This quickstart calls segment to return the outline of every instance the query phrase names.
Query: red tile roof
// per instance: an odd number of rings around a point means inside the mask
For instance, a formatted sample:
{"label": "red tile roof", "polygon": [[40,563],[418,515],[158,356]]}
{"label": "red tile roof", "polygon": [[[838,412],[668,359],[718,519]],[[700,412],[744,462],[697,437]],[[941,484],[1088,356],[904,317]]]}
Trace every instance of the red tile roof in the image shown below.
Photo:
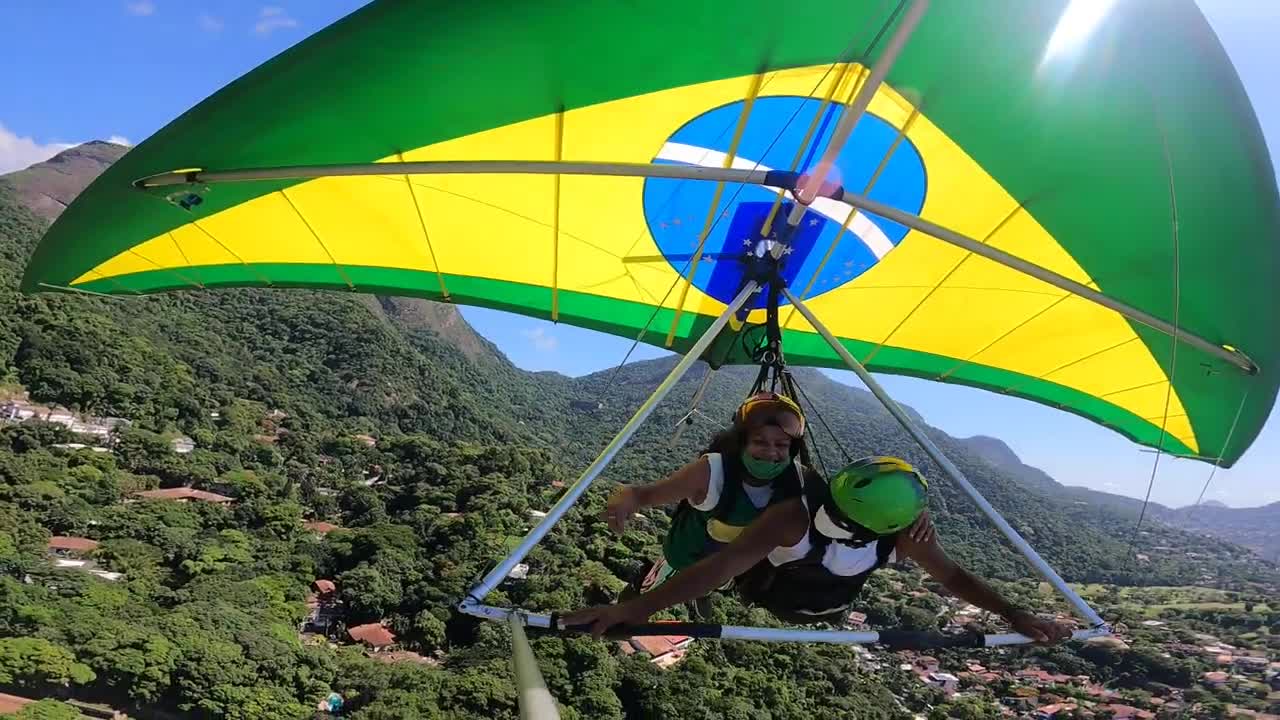
{"label": "red tile roof", "polygon": [[683,645],[688,643],[692,638],[685,636],[644,636],[631,638],[629,642],[640,651],[647,653],[655,658],[668,654],[678,649]]}
{"label": "red tile roof", "polygon": [[385,647],[395,643],[395,636],[389,629],[378,623],[370,623],[349,628],[348,633],[353,640],[367,644],[373,647]]}
{"label": "red tile roof", "polygon": [[166,499],[175,500],[190,499],[206,501],[216,503],[228,503],[233,502],[233,498],[214,493],[187,487],[160,489],[137,492],[138,496],[150,499]]}
{"label": "red tile roof", "polygon": [[85,552],[94,550],[99,546],[98,542],[87,538],[66,536],[54,536],[49,539],[47,546],[51,549]]}
{"label": "red tile roof", "polygon": [[18,696],[0,693],[0,714],[5,714],[18,713],[24,706],[36,702],[34,700]]}
{"label": "red tile roof", "polygon": [[313,584],[317,591],[322,594],[327,594],[335,592],[336,586],[332,580],[326,579],[316,579]]}
{"label": "red tile roof", "polygon": [[340,526],[323,521],[309,521],[304,523],[304,528],[306,530],[323,534],[336,530],[341,529]]}

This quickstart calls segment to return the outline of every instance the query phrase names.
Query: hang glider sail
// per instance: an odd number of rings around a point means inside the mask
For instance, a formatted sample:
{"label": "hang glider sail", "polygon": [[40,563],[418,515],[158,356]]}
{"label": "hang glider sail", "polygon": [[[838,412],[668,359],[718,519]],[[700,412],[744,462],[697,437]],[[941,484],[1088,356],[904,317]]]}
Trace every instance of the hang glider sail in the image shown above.
{"label": "hang glider sail", "polygon": [[[1227,56],[1191,0],[1150,3],[1107,0],[817,3],[707,2],[471,4],[451,5],[379,0],[281,54],[210,97],[125,155],[71,204],[37,246],[22,288],[120,295],[230,287],[308,288],[411,296],[491,307],[635,338],[682,353],[677,366],[535,528],[460,601],[461,612],[511,623],[522,706],[533,717],[557,716],[522,632],[524,625],[562,629],[554,616],[483,605],[483,601],[584,492],[691,365],[757,362],[733,333],[748,324],[766,327],[773,363],[851,368],[933,459],[1089,624],[1076,638],[1110,632],[1103,619],[1050,568],[881,388],[870,371],[909,375],[1015,395],[1081,416],[1159,450],[1230,467],[1249,448],[1272,409],[1280,379],[1280,199],[1260,128]],[[704,626],[698,636],[800,642],[996,645],[1028,641],[1020,635],[931,640],[901,634]]]}
{"label": "hang glider sail", "polygon": [[[822,317],[843,346],[871,370],[986,388],[1076,413],[1146,445],[1230,467],[1250,445],[1273,407],[1280,376],[1280,202],[1259,125],[1222,47],[1192,2],[1121,3],[1083,19],[1063,2],[934,3],[921,17],[843,144],[832,139],[910,10],[905,2],[845,3],[671,2],[439,6],[386,0],[372,3],[233,82],[127,153],[69,207],[38,246],[22,283],[27,292],[66,288],[115,295],[233,286],[304,287],[416,296],[525,313],[687,351],[742,285],[744,253],[778,238],[797,202],[789,187],[820,170],[838,191],[814,200],[789,238],[783,279]],[[843,366],[810,323],[784,301],[784,342],[792,365]],[[716,362],[749,362],[738,350],[723,348]],[[750,322],[761,319],[764,296],[752,300]]]}

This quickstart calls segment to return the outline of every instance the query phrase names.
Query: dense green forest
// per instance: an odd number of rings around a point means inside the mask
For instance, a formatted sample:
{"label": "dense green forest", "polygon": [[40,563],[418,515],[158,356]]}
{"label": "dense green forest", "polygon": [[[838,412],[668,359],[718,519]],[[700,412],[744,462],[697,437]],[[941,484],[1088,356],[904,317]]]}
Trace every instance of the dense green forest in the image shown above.
{"label": "dense green forest", "polygon": [[[672,360],[649,361],[581,378],[521,371],[465,326],[453,308],[354,294],[236,290],[111,299],[52,293],[24,297],[14,290],[22,263],[44,224],[11,198],[0,181],[0,389],[90,414],[130,419],[107,453],[56,446],[86,440],[42,421],[0,426],[0,691],[104,701],[140,717],[306,718],[330,691],[344,696],[344,714],[358,719],[516,716],[506,627],[459,616],[452,608],[466,590],[547,509],[670,369]],[[942,698],[893,663],[867,664],[851,648],[706,642],[670,671],[587,638],[535,638],[535,653],[567,717],[898,718],[943,707]],[[704,414],[672,445],[672,432],[707,369],[701,366],[674,390],[598,484],[529,557],[529,577],[507,582],[489,599],[544,610],[564,610],[610,600],[658,545],[668,518],[658,511],[617,538],[597,519],[610,483],[654,480],[694,456],[747,390],[754,371],[737,367],[718,370],[700,406]],[[1245,557],[1236,546],[1150,524],[1130,551],[1132,520],[1105,508],[1071,505],[1022,485],[953,438],[933,429],[934,438],[988,498],[1071,581],[1128,585],[1204,583],[1254,595],[1275,584],[1274,568]],[[850,456],[878,453],[904,455],[937,479],[935,469],[869,395],[808,370],[795,375],[834,438],[815,422],[816,454],[830,471]],[[1028,578],[1030,571],[958,489],[939,479],[929,502],[945,544],[966,565],[1048,610],[1053,604]],[[941,621],[937,596],[906,592],[922,585],[919,573],[906,568],[874,578],[864,608],[873,624],[934,627]],[[332,644],[300,637],[308,588],[318,577],[334,580],[343,610]],[[93,561],[124,576],[115,582],[51,566],[45,548],[51,534],[99,540]],[[428,662],[382,662],[348,643],[342,629],[379,620]],[[233,497],[231,505],[138,500],[137,491],[189,485]],[[714,612],[723,621],[769,625],[770,618],[717,595]],[[342,528],[322,536],[305,530],[303,520],[325,520]],[[175,454],[169,441],[180,432],[195,441],[195,451]],[[1003,654],[1006,663],[1029,661],[1038,650]],[[1079,662],[1103,672],[1104,665],[1058,649]]]}

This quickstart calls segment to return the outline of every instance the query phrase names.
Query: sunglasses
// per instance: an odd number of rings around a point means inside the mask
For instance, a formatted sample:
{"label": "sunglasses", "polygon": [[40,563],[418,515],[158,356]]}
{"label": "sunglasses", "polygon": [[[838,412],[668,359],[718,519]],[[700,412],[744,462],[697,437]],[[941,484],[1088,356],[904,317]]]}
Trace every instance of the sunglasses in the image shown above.
{"label": "sunglasses", "polygon": [[803,436],[805,428],[805,422],[790,405],[780,400],[765,398],[750,400],[742,406],[740,412],[742,417],[747,418],[748,426],[772,425],[781,429],[790,437],[799,438]]}
{"label": "sunglasses", "polygon": [[883,536],[847,517],[831,499],[824,501],[816,514],[815,521],[815,528],[824,536],[858,546],[869,544],[878,540]]}

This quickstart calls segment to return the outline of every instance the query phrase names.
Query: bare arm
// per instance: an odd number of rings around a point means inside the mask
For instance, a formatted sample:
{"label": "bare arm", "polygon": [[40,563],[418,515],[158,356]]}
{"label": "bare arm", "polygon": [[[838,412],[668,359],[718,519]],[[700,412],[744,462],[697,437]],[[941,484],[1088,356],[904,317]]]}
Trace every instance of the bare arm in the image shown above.
{"label": "bare arm", "polygon": [[808,527],[808,516],[800,500],[795,498],[767,509],[727,546],[681,571],[649,592],[638,597],[636,601],[646,616],[675,605],[706,595],[767,557],[772,550],[781,545],[790,545],[799,541]]}
{"label": "bare arm", "polygon": [[695,505],[704,501],[709,490],[710,474],[710,464],[705,456],[687,464],[661,480],[648,485],[619,485],[612,492],[606,506],[604,516],[612,531],[620,533],[624,531],[628,520],[633,514],[646,507],[674,504],[684,499]]}
{"label": "bare arm", "polygon": [[911,538],[909,532],[899,536],[896,547],[899,556],[908,557],[920,564],[925,571],[957,596],[974,605],[999,615],[1007,621],[1019,632],[1041,643],[1059,642],[1071,636],[1070,628],[1060,623],[1043,620],[1032,613],[1011,603],[983,580],[957,564],[946,554],[935,536],[924,542],[919,542]]}
{"label": "bare arm", "polygon": [[655,612],[705,595],[764,559],[775,547],[798,543],[808,528],[808,515],[799,498],[780,503],[766,510],[729,544],[717,552],[684,569],[652,590],[629,601],[615,605],[586,609],[565,615],[564,622],[569,625],[592,624],[592,635],[599,637],[610,627],[617,624],[642,622]]}
{"label": "bare arm", "polygon": [[696,505],[704,500],[708,490],[710,478],[710,464],[706,457],[702,457],[685,465],[661,480],[651,484],[630,486],[636,495],[636,500],[639,508],[673,504],[685,499]]}

